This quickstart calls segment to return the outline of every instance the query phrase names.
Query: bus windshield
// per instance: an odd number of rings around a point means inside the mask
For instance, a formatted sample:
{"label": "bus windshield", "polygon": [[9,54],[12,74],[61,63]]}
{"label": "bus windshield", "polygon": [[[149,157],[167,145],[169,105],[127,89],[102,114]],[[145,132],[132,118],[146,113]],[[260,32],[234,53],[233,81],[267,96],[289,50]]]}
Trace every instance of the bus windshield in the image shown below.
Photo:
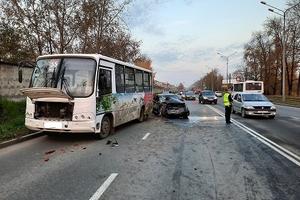
{"label": "bus windshield", "polygon": [[95,73],[96,69],[96,61],[92,59],[86,58],[51,58],[39,59],[33,73],[31,83],[31,87],[45,87],[58,88],[65,92],[69,95],[73,97],[86,97],[91,95],[93,91]]}
{"label": "bus windshield", "polygon": [[262,90],[262,84],[261,83],[257,83],[253,82],[251,83],[246,83],[246,90]]}

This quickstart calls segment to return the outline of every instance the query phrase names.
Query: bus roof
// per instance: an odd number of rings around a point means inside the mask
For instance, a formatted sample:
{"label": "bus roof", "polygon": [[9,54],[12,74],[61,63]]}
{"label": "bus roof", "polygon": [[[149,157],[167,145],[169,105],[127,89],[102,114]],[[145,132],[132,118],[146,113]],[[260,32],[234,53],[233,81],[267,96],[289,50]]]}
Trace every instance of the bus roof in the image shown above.
{"label": "bus roof", "polygon": [[43,58],[50,58],[67,57],[79,57],[92,58],[98,60],[100,59],[111,62],[126,66],[141,70],[146,71],[152,73],[152,71],[148,69],[137,66],[131,63],[124,62],[110,57],[99,54],[50,54],[48,55],[43,55],[38,57],[37,60]]}

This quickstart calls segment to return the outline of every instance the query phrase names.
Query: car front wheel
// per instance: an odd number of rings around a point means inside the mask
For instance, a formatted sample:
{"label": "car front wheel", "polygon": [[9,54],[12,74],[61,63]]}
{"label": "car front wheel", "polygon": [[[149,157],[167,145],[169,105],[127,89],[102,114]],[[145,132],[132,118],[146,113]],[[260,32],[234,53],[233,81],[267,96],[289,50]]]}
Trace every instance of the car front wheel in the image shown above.
{"label": "car front wheel", "polygon": [[246,117],[245,109],[243,107],[241,110],[241,115],[243,118],[247,118]]}

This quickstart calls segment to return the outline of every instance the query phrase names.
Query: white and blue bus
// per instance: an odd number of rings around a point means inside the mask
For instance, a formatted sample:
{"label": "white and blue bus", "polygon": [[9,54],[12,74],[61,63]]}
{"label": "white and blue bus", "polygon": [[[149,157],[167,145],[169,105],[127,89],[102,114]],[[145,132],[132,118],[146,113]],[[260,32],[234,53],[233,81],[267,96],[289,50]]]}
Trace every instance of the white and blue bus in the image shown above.
{"label": "white and blue bus", "polygon": [[259,93],[263,94],[264,92],[264,85],[263,81],[259,81],[247,80],[248,81],[240,82],[233,83],[233,92],[246,92]]}
{"label": "white and blue bus", "polygon": [[25,123],[26,127],[32,130],[40,130],[52,133],[61,132],[93,132],[100,138],[105,138],[111,133],[114,127],[136,119],[143,121],[152,111],[152,71],[108,57],[98,54],[58,54],[56,55],[45,55],[37,58],[36,65],[33,71],[31,81],[29,88],[22,89],[23,94],[27,97]]}

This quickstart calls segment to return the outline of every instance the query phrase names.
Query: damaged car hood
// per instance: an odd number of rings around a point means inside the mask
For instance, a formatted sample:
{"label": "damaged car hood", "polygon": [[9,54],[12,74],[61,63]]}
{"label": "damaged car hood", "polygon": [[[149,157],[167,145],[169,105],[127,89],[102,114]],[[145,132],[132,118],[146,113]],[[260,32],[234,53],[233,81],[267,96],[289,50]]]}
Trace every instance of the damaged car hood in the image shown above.
{"label": "damaged car hood", "polygon": [[28,96],[29,98],[33,100],[33,99],[44,98],[57,98],[72,99],[69,95],[61,91],[60,89],[56,88],[23,88],[25,89],[20,89],[24,96]]}
{"label": "damaged car hood", "polygon": [[166,103],[179,104],[186,104],[184,102],[178,99],[172,98],[168,99],[170,100],[166,100]]}

